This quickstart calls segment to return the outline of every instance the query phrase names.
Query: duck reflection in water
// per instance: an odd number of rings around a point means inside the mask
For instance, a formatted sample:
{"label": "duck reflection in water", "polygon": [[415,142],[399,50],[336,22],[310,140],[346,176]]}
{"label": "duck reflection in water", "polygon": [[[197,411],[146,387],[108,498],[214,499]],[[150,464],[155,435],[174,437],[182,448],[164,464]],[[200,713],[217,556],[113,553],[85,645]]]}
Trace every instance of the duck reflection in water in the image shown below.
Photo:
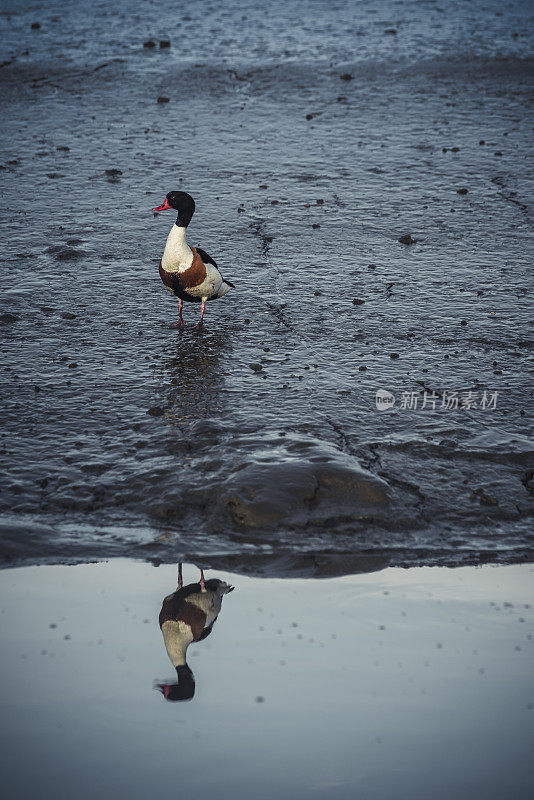
{"label": "duck reflection in water", "polygon": [[206,638],[210,633],[221,609],[223,595],[233,591],[234,587],[218,579],[205,579],[202,569],[199,582],[183,586],[181,562],[178,566],[178,589],[164,599],[159,617],[159,621],[168,655],[177,672],[178,682],[171,684],[159,684],[155,687],[170,701],[180,701],[189,700],[195,695],[195,677],[186,662],[187,647],[193,642],[198,642]]}

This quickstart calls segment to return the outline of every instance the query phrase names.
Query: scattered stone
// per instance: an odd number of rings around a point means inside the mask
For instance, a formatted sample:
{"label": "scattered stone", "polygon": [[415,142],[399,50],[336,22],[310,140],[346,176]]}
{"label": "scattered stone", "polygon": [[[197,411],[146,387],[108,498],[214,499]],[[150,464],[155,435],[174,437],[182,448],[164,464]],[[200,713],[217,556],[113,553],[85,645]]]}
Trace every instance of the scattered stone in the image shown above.
{"label": "scattered stone", "polygon": [[6,313],[1,315],[0,316],[0,323],[3,324],[11,324],[19,320],[21,318],[16,315],[10,313]]}
{"label": "scattered stone", "polygon": [[494,154],[495,156],[499,156],[499,157],[503,155],[502,151],[495,151]]}
{"label": "scattered stone", "polygon": [[169,102],[170,100],[170,98],[165,96],[158,96],[157,101],[160,104],[164,104]]}
{"label": "scattered stone", "polygon": [[366,302],[363,300],[358,298],[354,298],[352,301],[353,305],[357,305],[356,306],[364,304]]}
{"label": "scattered stone", "polygon": [[351,81],[353,78],[352,74],[348,73],[345,73],[340,76],[340,77],[341,80],[346,81]]}
{"label": "scattered stone", "polygon": [[451,148],[451,152],[452,152],[456,153],[460,151],[460,148],[456,146],[455,146]]}
{"label": "scattered stone", "polygon": [[385,29],[384,33],[390,35],[395,35],[397,34],[397,30],[393,28],[387,28],[389,29]]}
{"label": "scattered stone", "polygon": [[76,318],[76,316],[74,313],[68,312],[64,312],[60,314],[62,318],[67,320],[71,320]]}
{"label": "scattered stone", "polygon": [[317,205],[321,205],[324,204],[324,199],[316,199],[316,203]]}
{"label": "scattered stone", "polygon": [[462,320],[460,324],[463,326],[466,326],[468,324],[466,320]]}
{"label": "scattered stone", "polygon": [[143,47],[149,49],[153,48],[156,46],[155,42],[151,40],[148,40],[143,43]]}
{"label": "scattered stone", "polygon": [[164,412],[162,408],[158,406],[154,406],[147,410],[146,414],[154,417],[158,417],[163,416]]}
{"label": "scattered stone", "polygon": [[346,96],[338,96],[336,99],[338,103],[345,103],[347,99]]}
{"label": "scattered stone", "polygon": [[309,120],[313,119],[314,115],[314,114],[311,113],[307,113],[305,118],[307,119],[305,120]]}
{"label": "scattered stone", "polygon": [[73,369],[78,367],[78,364],[75,362],[73,362],[68,365],[68,368],[73,368]]}
{"label": "scattered stone", "polygon": [[313,223],[312,226],[313,229],[317,229],[320,228],[320,224],[318,223]]}
{"label": "scattered stone", "polygon": [[489,506],[494,506],[499,505],[498,500],[493,497],[485,492],[480,488],[473,491],[470,499],[474,500],[478,498],[480,505]]}
{"label": "scattered stone", "polygon": [[117,168],[111,168],[105,170],[106,175],[110,176],[114,176],[121,175],[123,174],[121,170]]}
{"label": "scattered stone", "polygon": [[57,151],[66,152],[70,152],[70,148],[67,146],[57,146],[56,149]]}
{"label": "scattered stone", "polygon": [[368,266],[368,270],[369,269],[373,270],[376,269],[376,265],[374,264],[369,264]]}
{"label": "scattered stone", "polygon": [[159,45],[160,49],[167,49],[171,47],[171,44],[169,40],[160,40]]}
{"label": "scattered stone", "polygon": [[485,144],[485,140],[480,140],[479,143],[480,146],[484,146]]}
{"label": "scattered stone", "polygon": [[408,245],[416,244],[417,240],[412,238],[411,234],[407,234],[400,237],[399,237],[398,241],[403,244]]}
{"label": "scattered stone", "polygon": [[253,363],[249,365],[251,369],[255,372],[260,372],[263,370],[263,366],[259,363]]}
{"label": "scattered stone", "polygon": [[276,205],[280,202],[279,201],[275,199],[271,201],[271,205]]}
{"label": "scattered stone", "polygon": [[258,696],[255,698],[255,702],[258,703],[263,703],[265,702],[265,698],[262,696]]}
{"label": "scattered stone", "polygon": [[38,22],[33,22],[31,25],[31,29],[33,30],[37,30],[41,28],[41,24]]}
{"label": "scattered stone", "polygon": [[399,354],[397,353],[391,353],[390,356],[391,359],[394,360],[398,359],[399,358]]}
{"label": "scattered stone", "polygon": [[359,367],[359,371],[366,371],[367,369],[367,367],[363,365]]}
{"label": "scattered stone", "polygon": [[322,294],[322,292],[318,290],[317,290],[315,291],[314,292],[314,296],[321,296]]}
{"label": "scattered stone", "polygon": [[457,190],[457,194],[461,195],[465,195],[468,193],[468,189],[466,188],[461,188]]}
{"label": "scattered stone", "polygon": [[260,189],[264,190],[268,188],[268,185],[266,184],[260,184],[259,187]]}

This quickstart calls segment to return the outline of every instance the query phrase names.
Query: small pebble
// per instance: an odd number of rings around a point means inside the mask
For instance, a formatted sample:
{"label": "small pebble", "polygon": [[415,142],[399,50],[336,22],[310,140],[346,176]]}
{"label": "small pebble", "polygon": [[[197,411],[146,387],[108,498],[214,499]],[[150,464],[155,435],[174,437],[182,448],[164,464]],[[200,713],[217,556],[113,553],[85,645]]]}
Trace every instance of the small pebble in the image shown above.
{"label": "small pebble", "polygon": [[161,40],[159,43],[160,50],[161,49],[166,49],[170,48],[171,44],[169,40]]}
{"label": "small pebble", "polygon": [[320,224],[318,223],[313,223],[312,226],[313,229],[317,229],[320,228]]}
{"label": "small pebble", "polygon": [[353,79],[353,76],[349,73],[345,73],[340,76],[341,81],[342,80],[345,81],[349,81]]}
{"label": "small pebble", "polygon": [[400,237],[399,237],[398,241],[403,244],[410,245],[414,244],[417,240],[413,239],[411,235],[407,234]]}
{"label": "small pebble", "polygon": [[143,47],[148,49],[153,48],[156,46],[155,42],[151,40],[148,40],[143,43]]}
{"label": "small pebble", "polygon": [[258,363],[253,363],[249,365],[251,369],[255,372],[261,372],[263,369],[262,365]]}
{"label": "small pebble", "polygon": [[160,104],[164,104],[169,102],[170,100],[170,98],[165,96],[158,96],[157,101]]}
{"label": "small pebble", "polygon": [[457,194],[461,195],[465,195],[468,193],[468,189],[466,188],[461,188],[457,190]]}
{"label": "small pebble", "polygon": [[31,25],[31,29],[34,30],[40,29],[41,28],[41,24],[38,22],[33,22]]}
{"label": "small pebble", "polygon": [[399,358],[399,354],[397,353],[391,353],[390,356],[390,358],[394,360]]}
{"label": "small pebble", "polygon": [[158,406],[154,406],[147,410],[146,414],[154,417],[158,417],[163,416],[164,412],[162,408]]}
{"label": "small pebble", "polygon": [[361,299],[357,298],[354,298],[352,301],[353,305],[361,305],[365,303],[365,301]]}
{"label": "small pebble", "polygon": [[60,314],[62,318],[67,320],[71,320],[76,318],[76,315],[70,312],[64,312]]}

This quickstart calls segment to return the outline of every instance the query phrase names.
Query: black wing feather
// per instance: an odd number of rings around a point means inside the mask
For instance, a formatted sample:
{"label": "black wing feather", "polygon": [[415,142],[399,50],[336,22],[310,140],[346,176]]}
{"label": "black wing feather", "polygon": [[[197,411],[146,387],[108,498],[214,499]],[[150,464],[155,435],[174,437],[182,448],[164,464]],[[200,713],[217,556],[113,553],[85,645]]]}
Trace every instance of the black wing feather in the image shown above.
{"label": "black wing feather", "polygon": [[[215,261],[206,251],[199,247],[196,247],[197,252],[205,264],[211,264],[220,271],[218,266]],[[231,287],[235,289],[235,285],[231,282],[223,277],[223,281]]]}

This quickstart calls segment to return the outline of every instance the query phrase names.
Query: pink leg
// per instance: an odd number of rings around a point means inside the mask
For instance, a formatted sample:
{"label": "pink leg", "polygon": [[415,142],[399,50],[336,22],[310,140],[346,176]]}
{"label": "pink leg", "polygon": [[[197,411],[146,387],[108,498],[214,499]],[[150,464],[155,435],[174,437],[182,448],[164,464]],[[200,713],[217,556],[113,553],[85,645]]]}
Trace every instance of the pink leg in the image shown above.
{"label": "pink leg", "polygon": [[200,573],[201,573],[200,582],[201,590],[204,591],[205,589],[205,582],[203,570],[201,568]]}
{"label": "pink leg", "polygon": [[178,567],[178,589],[181,589],[183,585],[182,570],[182,564],[183,563],[179,562]]}
{"label": "pink leg", "polygon": [[194,326],[198,328],[202,327],[203,323],[203,319],[205,308],[205,300],[202,300],[201,309],[201,314],[200,319],[196,326]]}
{"label": "pink leg", "polygon": [[179,307],[179,316],[178,323],[175,323],[174,327],[183,327],[185,323],[184,322],[182,314],[183,305],[183,301],[179,298],[178,297]]}

